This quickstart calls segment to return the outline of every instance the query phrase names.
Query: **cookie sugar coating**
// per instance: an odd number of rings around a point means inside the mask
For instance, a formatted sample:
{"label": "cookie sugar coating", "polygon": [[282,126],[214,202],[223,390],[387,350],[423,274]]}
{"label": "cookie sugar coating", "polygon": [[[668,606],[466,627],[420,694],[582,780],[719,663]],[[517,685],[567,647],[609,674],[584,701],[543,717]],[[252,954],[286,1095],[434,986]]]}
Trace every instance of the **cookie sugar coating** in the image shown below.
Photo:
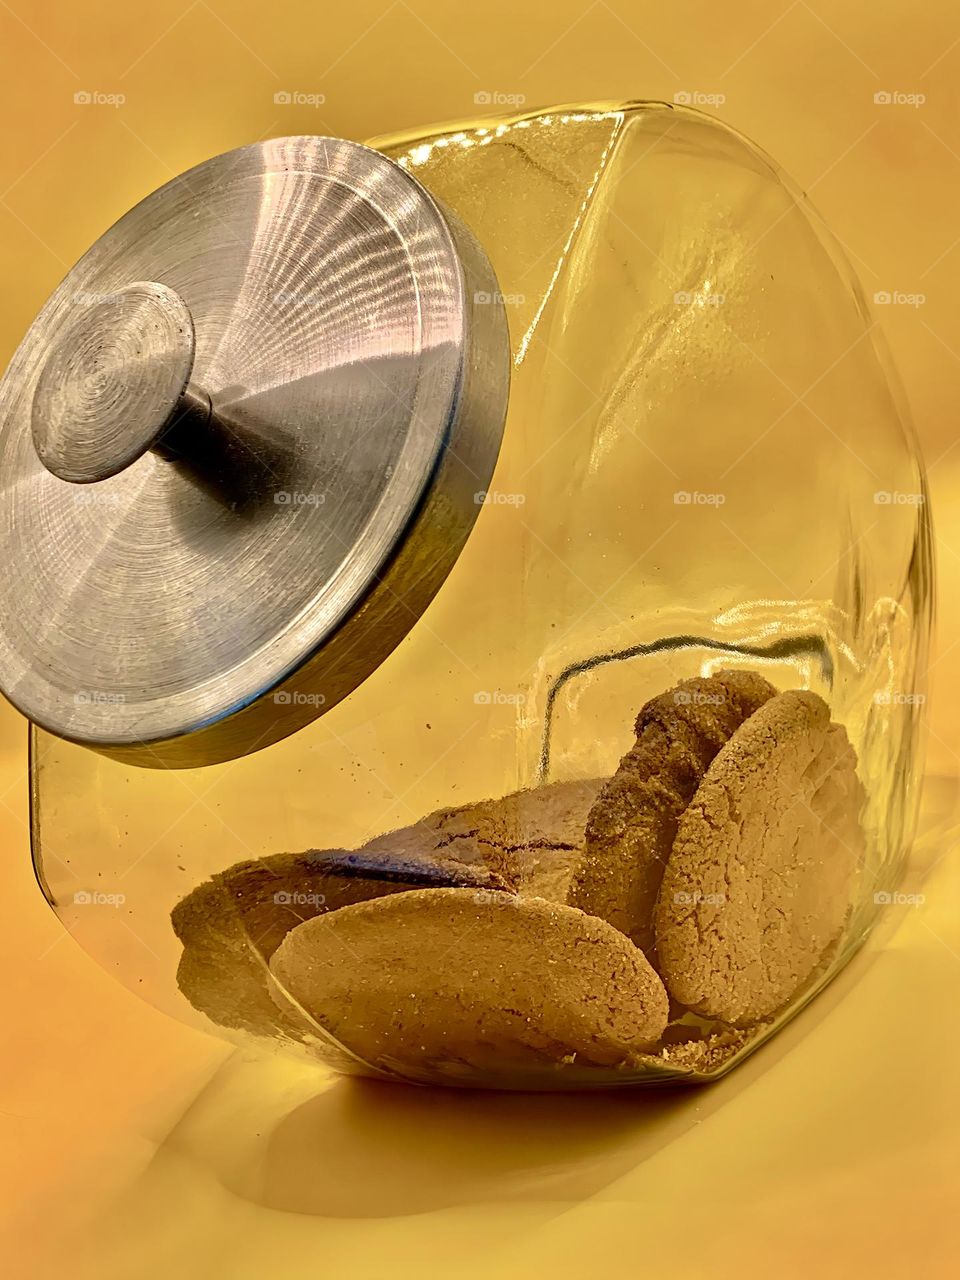
{"label": "cookie sugar coating", "polygon": [[301,924],[287,936],[272,960],[271,971],[283,989],[352,1052],[374,1065],[418,1070],[442,1063],[508,1071],[511,1066],[554,1065],[569,1061],[611,1066],[627,1063],[658,1039],[667,1022],[668,1004],[664,986],[639,950],[609,925],[572,908],[506,893],[426,888],[348,907]]}
{"label": "cookie sugar coating", "polygon": [[656,913],[657,954],[661,973],[674,999],[700,1013],[732,1023],[750,1022],[778,1010],[809,978],[828,945],[838,937],[846,919],[862,857],[863,843],[859,820],[863,792],[855,771],[855,754],[842,725],[831,724],[828,706],[814,693],[793,691],[769,699],[735,734],[715,758],[683,816],[662,882]]}
{"label": "cookie sugar coating", "polygon": [[775,693],[774,687],[757,674],[747,671],[722,671],[712,676],[687,680],[648,702],[637,715],[635,744],[623,758],[615,775],[603,786],[587,820],[584,857],[573,878],[568,903],[606,920],[631,938],[651,958],[654,950],[654,911],[660,885],[681,815],[693,796],[711,760],[746,718]]}

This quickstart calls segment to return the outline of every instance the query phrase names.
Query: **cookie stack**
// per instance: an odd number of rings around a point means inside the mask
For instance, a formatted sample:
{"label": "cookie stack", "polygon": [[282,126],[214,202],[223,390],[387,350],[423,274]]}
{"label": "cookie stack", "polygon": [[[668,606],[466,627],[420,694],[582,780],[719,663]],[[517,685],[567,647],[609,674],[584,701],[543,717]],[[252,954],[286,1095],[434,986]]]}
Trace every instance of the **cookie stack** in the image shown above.
{"label": "cookie stack", "polygon": [[663,1049],[668,1021],[698,1015],[724,1028],[747,1028],[777,1012],[808,982],[846,922],[862,857],[861,794],[853,748],[821,698],[809,692],[780,692],[752,671],[728,671],[682,683],[644,705],[636,721],[636,740],[611,779],[558,783],[434,815],[352,851],[314,851],[239,864],[193,891],[172,913],[184,949],[177,980],[188,999],[217,1023],[262,1034],[298,1036],[312,1025],[361,1063],[418,1078],[455,1072],[508,1079],[542,1068],[638,1069]]}

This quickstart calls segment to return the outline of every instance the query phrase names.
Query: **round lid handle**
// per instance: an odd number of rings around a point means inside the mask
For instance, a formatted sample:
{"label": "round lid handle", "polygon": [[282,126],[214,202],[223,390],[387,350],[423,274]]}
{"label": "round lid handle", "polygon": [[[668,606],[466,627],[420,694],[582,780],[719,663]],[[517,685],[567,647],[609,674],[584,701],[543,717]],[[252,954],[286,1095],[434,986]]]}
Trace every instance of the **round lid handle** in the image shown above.
{"label": "round lid handle", "polygon": [[84,307],[82,318],[67,328],[51,348],[39,376],[32,404],[31,427],[36,450],[45,468],[63,480],[81,484],[100,481],[120,473],[150,449],[167,458],[180,456],[189,438],[208,424],[212,411],[209,395],[190,382],[196,348],[194,324],[188,307],[174,290],[156,282],[135,282]]}

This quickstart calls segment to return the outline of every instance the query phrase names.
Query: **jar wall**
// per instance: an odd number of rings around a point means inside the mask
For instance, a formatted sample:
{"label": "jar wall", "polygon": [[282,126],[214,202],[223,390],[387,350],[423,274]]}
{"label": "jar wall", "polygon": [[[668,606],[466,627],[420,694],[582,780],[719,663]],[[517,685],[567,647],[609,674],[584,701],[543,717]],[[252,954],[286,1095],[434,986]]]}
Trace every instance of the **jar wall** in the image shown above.
{"label": "jar wall", "polygon": [[[354,847],[435,811],[551,781],[608,777],[631,742],[639,706],[681,679],[735,666],[759,671],[780,688],[820,692],[851,737],[865,789],[868,860],[859,905],[832,964],[839,964],[870,922],[875,893],[895,883],[911,836],[918,779],[919,686],[930,619],[930,539],[922,469],[903,407],[859,287],[816,216],[765,156],[727,128],[687,110],[631,104],[574,108],[374,141],[460,216],[484,246],[497,273],[511,329],[513,383],[502,452],[467,546],[433,604],[389,658],[354,693],[295,736],[241,760],[197,770],[138,770],[33,729],[33,839],[38,875],[65,924],[109,970],[159,1007],[210,1028],[176,987],[180,951],[170,913],[200,882],[234,864],[287,851]],[[264,962],[257,938],[250,938],[251,958]],[[609,1082],[602,1071],[574,1083]]]}

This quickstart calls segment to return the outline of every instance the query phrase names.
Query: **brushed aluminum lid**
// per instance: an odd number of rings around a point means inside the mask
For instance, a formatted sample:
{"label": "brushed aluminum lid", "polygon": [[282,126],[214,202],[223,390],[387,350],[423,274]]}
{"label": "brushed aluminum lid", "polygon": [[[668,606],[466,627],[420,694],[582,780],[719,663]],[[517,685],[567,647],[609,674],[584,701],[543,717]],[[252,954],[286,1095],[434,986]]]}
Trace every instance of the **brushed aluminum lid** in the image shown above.
{"label": "brushed aluminum lid", "polygon": [[506,324],[492,267],[467,230],[395,162],[357,143],[295,136],[246,147],[204,162],[147,197],[95,243],[48,300],[12,359],[0,392],[0,688],[27,717],[54,733],[145,765],[193,765],[235,757],[282,738],[336,704],[373,671],[416,622],[450,570],[480,510],[473,496],[490,482],[504,427],[510,364]]}

